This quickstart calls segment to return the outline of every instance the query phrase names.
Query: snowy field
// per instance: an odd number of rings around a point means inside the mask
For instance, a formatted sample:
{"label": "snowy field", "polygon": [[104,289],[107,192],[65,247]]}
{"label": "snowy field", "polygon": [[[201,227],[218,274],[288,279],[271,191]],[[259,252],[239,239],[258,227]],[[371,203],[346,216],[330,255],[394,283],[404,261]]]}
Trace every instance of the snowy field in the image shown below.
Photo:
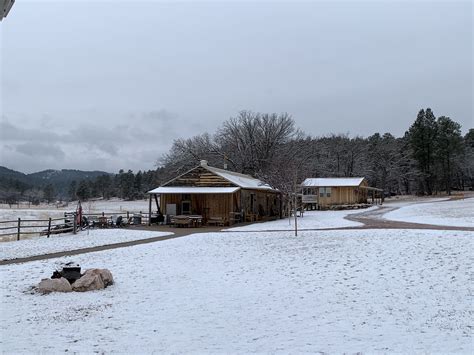
{"label": "snowy field", "polygon": [[[42,219],[50,217],[54,218],[64,216],[64,212],[72,212],[76,210],[77,206],[77,202],[69,202],[66,206],[62,205],[58,206],[53,204],[48,205],[44,204],[37,206],[32,205],[28,208],[28,204],[12,205],[11,209],[9,205],[1,204],[0,207],[0,221],[7,220],[15,220],[19,217],[23,219],[31,218]],[[102,200],[83,202],[82,206],[84,213],[99,213],[104,212],[108,213],[131,212],[148,212],[148,200],[126,201],[118,199],[111,199],[109,200]]]}
{"label": "snowy field", "polygon": [[[59,206],[52,204],[48,205],[44,204],[37,206],[28,206],[28,204],[13,205],[11,209],[7,204],[0,204],[0,221],[12,221],[12,223],[5,224],[1,224],[1,227],[16,227],[18,218],[25,220],[46,220],[49,218],[60,218],[64,217],[64,212],[72,212],[76,210],[77,206],[77,202],[71,202],[66,205]],[[148,212],[148,200],[125,201],[118,199],[111,199],[109,200],[102,200],[90,201],[82,203],[83,212],[87,214],[92,213],[99,213],[104,212],[108,215],[115,213],[124,213],[128,211],[132,214],[138,212]],[[29,222],[28,225],[35,226],[24,230],[30,232],[39,232],[46,229],[47,222]],[[15,230],[0,231],[0,241],[16,240],[16,236],[4,237],[1,236],[2,233],[14,233]],[[22,235],[22,238],[37,238],[39,235]],[[60,221],[55,222],[60,224]]]}
{"label": "snowy field", "polygon": [[[323,229],[347,227],[354,227],[361,226],[364,224],[344,219],[347,215],[360,213],[377,209],[377,207],[372,207],[365,209],[333,211],[305,211],[302,218],[298,216],[298,229]],[[244,226],[226,229],[230,231],[262,231],[260,230],[277,231],[294,230],[294,217],[283,219],[272,221],[252,224]]]}
{"label": "snowy field", "polygon": [[[405,205],[394,211],[387,213],[382,217],[389,220],[408,222],[450,226],[469,227],[474,227],[474,198],[466,198],[457,200],[434,202],[429,202]],[[387,205],[392,207],[392,204]]]}
{"label": "snowy field", "polygon": [[117,229],[99,229],[87,231],[82,231],[75,235],[71,234],[51,235],[49,239],[44,236],[33,239],[15,241],[0,243],[0,260],[6,260],[37,255],[78,249],[106,245],[117,243],[169,235],[174,233],[129,230],[115,228]]}
{"label": "snowy field", "polygon": [[[86,254],[75,257],[0,266],[2,312],[0,316],[1,341],[0,348],[7,353],[55,352],[184,353],[238,353],[261,352],[270,353],[327,352],[472,353],[472,284],[474,237],[473,232],[415,230],[303,231],[299,237],[294,237],[291,232],[198,234],[151,244]],[[43,296],[26,292],[30,286],[49,276],[58,261],[76,260],[83,268],[106,267],[112,271],[116,284],[104,290],[88,293],[52,294]]]}

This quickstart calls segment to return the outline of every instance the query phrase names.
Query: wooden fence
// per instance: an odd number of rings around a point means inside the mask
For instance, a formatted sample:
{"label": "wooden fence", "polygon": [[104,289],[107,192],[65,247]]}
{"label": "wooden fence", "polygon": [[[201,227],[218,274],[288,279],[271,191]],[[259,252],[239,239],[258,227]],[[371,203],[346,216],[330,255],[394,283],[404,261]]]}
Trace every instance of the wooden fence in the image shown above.
{"label": "wooden fence", "polygon": [[[14,238],[20,240],[21,236],[34,235],[45,236],[48,238],[53,234],[71,232],[75,234],[82,228],[77,223],[77,216],[76,212],[65,212],[64,217],[41,219],[26,219],[19,218],[15,220],[0,221],[0,241],[5,237]],[[90,213],[82,213],[90,222],[98,220],[101,217],[106,218],[108,222],[107,226],[113,226],[120,215],[126,222],[130,221],[134,224],[147,224],[149,219],[149,213],[125,212],[112,212]]]}

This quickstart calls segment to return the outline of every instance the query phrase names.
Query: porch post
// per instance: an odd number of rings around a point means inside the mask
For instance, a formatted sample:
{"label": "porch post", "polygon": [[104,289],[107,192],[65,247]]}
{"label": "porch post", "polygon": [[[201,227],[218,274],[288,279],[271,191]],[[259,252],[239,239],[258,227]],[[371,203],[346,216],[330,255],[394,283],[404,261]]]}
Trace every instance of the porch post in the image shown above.
{"label": "porch post", "polygon": [[151,226],[151,215],[152,207],[151,209],[152,201],[152,195],[150,192],[149,197],[149,211],[148,218],[149,216],[148,221],[148,226]]}

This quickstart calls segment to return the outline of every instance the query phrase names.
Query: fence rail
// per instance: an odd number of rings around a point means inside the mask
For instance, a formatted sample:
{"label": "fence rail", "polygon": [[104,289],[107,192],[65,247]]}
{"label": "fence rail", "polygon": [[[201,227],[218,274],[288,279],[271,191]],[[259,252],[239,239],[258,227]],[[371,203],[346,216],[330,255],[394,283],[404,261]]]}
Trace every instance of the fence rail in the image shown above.
{"label": "fence rail", "polygon": [[[81,227],[80,222],[78,226],[76,212],[65,212],[64,217],[43,219],[20,218],[13,220],[0,221],[0,240],[4,237],[9,237],[16,236],[16,241],[20,240],[22,235],[43,235],[49,238],[51,234],[58,234],[64,232],[73,232],[75,235]],[[101,217],[106,218],[113,225],[118,217],[126,218],[126,221],[133,221],[133,224],[147,224],[150,217],[148,212],[137,212],[125,211],[123,212],[111,212],[89,213],[84,213],[81,215],[93,221]],[[58,223],[60,221],[63,223]]]}

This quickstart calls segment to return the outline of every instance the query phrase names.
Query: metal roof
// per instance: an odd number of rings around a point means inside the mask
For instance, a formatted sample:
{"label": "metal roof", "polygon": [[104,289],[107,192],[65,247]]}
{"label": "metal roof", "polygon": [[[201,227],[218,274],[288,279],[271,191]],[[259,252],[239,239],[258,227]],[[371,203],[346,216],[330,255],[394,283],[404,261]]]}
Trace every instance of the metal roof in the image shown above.
{"label": "metal roof", "polygon": [[353,186],[355,187],[360,185],[364,179],[363,177],[351,177],[349,178],[308,178],[304,180],[301,186],[306,187],[342,187],[346,186],[348,187]]}
{"label": "metal roof", "polygon": [[160,187],[147,192],[153,194],[220,194],[233,193],[239,190],[239,187],[192,187],[178,186],[168,187],[164,186]]}
{"label": "metal roof", "polygon": [[249,175],[243,174],[238,173],[227,170],[217,168],[206,165],[200,165],[209,171],[215,174],[220,176],[230,182],[242,188],[249,189],[265,190],[272,191],[276,191],[271,186],[264,182],[260,180]]}

